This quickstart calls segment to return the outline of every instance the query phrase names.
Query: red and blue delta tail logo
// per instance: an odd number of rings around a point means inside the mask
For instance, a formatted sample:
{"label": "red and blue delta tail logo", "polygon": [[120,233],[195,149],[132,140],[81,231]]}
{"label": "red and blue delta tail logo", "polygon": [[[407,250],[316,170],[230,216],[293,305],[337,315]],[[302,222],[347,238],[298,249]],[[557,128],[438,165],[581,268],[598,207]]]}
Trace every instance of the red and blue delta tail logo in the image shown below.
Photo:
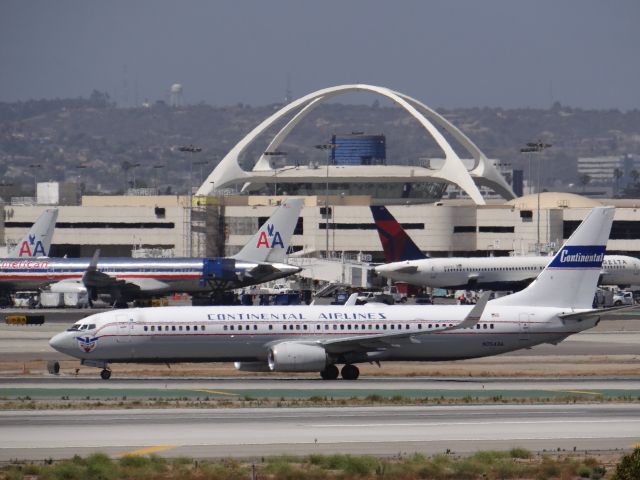
{"label": "red and blue delta tail logo", "polygon": [[600,269],[605,255],[606,246],[564,246],[556,255],[547,268],[560,269]]}
{"label": "red and blue delta tail logo", "polygon": [[260,231],[256,247],[259,249],[263,247],[268,249],[272,249],[278,246],[283,249],[285,248],[280,232],[275,230],[275,226],[272,224],[267,224],[266,231],[264,229]]}
{"label": "red and blue delta tail logo", "polygon": [[28,235],[28,238],[21,243],[18,253],[18,257],[31,257],[44,256],[48,255],[45,252],[44,247],[41,241],[36,239],[35,235]]}
{"label": "red and blue delta tail logo", "polygon": [[392,262],[423,259],[427,258],[407,234],[398,222],[384,206],[370,206],[384,252],[386,262]]}

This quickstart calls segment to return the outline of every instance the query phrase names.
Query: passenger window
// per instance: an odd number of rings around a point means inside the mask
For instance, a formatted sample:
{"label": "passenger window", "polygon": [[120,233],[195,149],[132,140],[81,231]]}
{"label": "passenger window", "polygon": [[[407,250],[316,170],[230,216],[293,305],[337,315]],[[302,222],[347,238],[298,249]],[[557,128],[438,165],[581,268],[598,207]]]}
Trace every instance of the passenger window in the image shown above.
{"label": "passenger window", "polygon": [[194,331],[197,331],[198,330],[198,326],[194,326]]}
{"label": "passenger window", "polygon": [[340,326],[340,330],[344,330],[344,324],[341,324]]}
{"label": "passenger window", "polygon": [[392,330],[395,328],[395,325],[392,324],[390,327]]}
{"label": "passenger window", "polygon": [[228,330],[228,326],[226,325],[224,325],[223,328],[224,331],[227,331]]}
{"label": "passenger window", "polygon": [[480,329],[481,327],[478,323],[476,326],[476,329]]}
{"label": "passenger window", "polygon": [[155,331],[155,326],[151,326],[151,331]]}
{"label": "passenger window", "polygon": [[380,329],[380,325],[378,324],[376,324],[375,327],[376,330],[379,330]]}
{"label": "passenger window", "polygon": [[148,331],[148,327],[146,326],[144,326],[144,330],[145,332]]}
{"label": "passenger window", "polygon": [[385,324],[383,324],[383,330],[387,330],[387,325]]}
{"label": "passenger window", "polygon": [[358,326],[359,328],[358,324],[355,324],[354,327],[355,330],[358,330]]}
{"label": "passenger window", "polygon": [[273,325],[269,325],[268,328],[269,330],[273,330]]}
{"label": "passenger window", "polygon": [[205,330],[205,326],[203,324],[201,327],[201,331],[204,331]]}
{"label": "passenger window", "polygon": [[483,329],[487,329],[487,324],[483,324]]}
{"label": "passenger window", "polygon": [[293,330],[294,329],[293,325],[290,325],[289,328],[289,330]]}
{"label": "passenger window", "polygon": [[232,325],[229,326],[229,327],[232,332],[234,330],[234,326]]}
{"label": "passenger window", "polygon": [[370,323],[368,326],[369,331],[370,330],[372,330],[372,326]]}
{"label": "passenger window", "polygon": [[422,328],[422,324],[418,324],[418,329],[421,330]]}
{"label": "passenger window", "polygon": [[253,328],[255,332],[258,328],[257,325],[254,325]]}
{"label": "passenger window", "polygon": [[308,328],[309,327],[305,324],[304,326],[303,324],[303,330],[307,330]]}
{"label": "passenger window", "polygon": [[186,331],[190,331],[190,326],[186,326]]}
{"label": "passenger window", "polygon": [[176,331],[176,326],[172,326],[172,331]]}
{"label": "passenger window", "polygon": [[283,330],[287,330],[287,326],[285,325],[283,325]]}
{"label": "passenger window", "polygon": [[296,330],[300,330],[300,325],[297,325],[295,326]]}
{"label": "passenger window", "polygon": [[494,324],[490,324],[490,329],[494,329]]}
{"label": "passenger window", "polygon": [[337,326],[335,323],[333,326],[333,330],[337,330]]}
{"label": "passenger window", "polygon": [[410,325],[408,323],[406,326],[407,331],[408,330],[410,329]]}
{"label": "passenger window", "polygon": [[181,324],[179,327],[179,331],[183,331],[183,327]]}
{"label": "passenger window", "polygon": [[350,330],[352,329],[352,325],[350,323],[348,326],[347,324],[347,329]]}

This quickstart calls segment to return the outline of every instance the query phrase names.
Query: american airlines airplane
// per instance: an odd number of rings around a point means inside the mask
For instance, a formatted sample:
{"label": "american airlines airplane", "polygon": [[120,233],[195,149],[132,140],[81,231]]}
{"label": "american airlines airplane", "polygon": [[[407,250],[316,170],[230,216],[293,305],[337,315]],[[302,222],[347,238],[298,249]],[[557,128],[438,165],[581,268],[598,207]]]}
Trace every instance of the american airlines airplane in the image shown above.
{"label": "american airlines airplane", "polygon": [[289,199],[284,202],[251,239],[242,250],[232,257],[216,258],[109,258],[99,259],[97,254],[92,258],[48,258],[13,260],[0,260],[0,289],[7,291],[39,289],[48,286],[53,293],[89,293],[93,300],[101,293],[110,294],[116,305],[123,306],[129,301],[141,297],[180,292],[215,295],[218,300],[223,291],[257,284],[285,277],[299,272],[300,268],[283,263],[285,255],[302,207],[302,199]]}
{"label": "american airlines airplane", "polygon": [[[613,207],[597,207],[591,212],[534,282],[521,292],[489,301],[489,291],[485,293],[475,306],[455,305],[340,306],[194,307],[165,307],[104,312],[87,317],[51,339],[50,344],[55,350],[79,359],[83,365],[101,368],[102,379],[110,378],[109,364],[116,362],[153,363],[234,361],[237,369],[249,371],[319,372],[323,379],[332,380],[341,375],[344,380],[356,380],[359,375],[358,363],[390,361],[429,361],[462,359],[489,356],[546,343],[556,344],[571,335],[595,326],[606,311],[591,309],[614,213]],[[339,372],[338,364],[344,365]]]}
{"label": "american airlines airplane", "polygon": [[[0,260],[0,266],[9,262],[17,264],[21,260],[29,259],[35,261],[41,261],[36,259],[41,259],[48,256],[50,250],[52,238],[58,214],[58,209],[47,209],[39,216],[25,236],[20,239],[16,245],[7,251],[7,258]],[[11,287],[0,281],[0,306],[8,306],[12,305],[12,300],[9,294],[13,291]]]}
{"label": "american airlines airplane", "polygon": [[[385,207],[373,206],[371,208],[388,264],[376,266],[375,273],[395,281],[404,282],[414,285],[436,288],[469,289],[519,290],[531,283],[549,262],[549,257],[539,256],[427,258],[415,244]],[[640,260],[634,257],[619,255],[606,255],[603,260],[599,283],[603,285],[617,285],[621,286],[640,285]]]}

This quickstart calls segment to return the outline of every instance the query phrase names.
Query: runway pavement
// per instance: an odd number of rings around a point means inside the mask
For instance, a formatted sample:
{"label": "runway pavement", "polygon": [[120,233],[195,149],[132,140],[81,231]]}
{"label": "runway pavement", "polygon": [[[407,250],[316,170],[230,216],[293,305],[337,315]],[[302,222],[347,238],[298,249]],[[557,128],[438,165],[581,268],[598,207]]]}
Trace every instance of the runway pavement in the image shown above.
{"label": "runway pavement", "polygon": [[491,449],[504,449],[518,446],[535,450],[577,449],[581,450],[631,448],[640,441],[640,405],[584,405],[540,406],[497,405],[499,406],[306,408],[204,410],[200,409],[158,410],[0,412],[0,460],[62,458],[102,451],[117,456],[132,451],[154,452],[163,456],[216,457],[256,457],[275,454],[346,453],[388,455],[413,452],[432,453],[450,451],[459,453]]}

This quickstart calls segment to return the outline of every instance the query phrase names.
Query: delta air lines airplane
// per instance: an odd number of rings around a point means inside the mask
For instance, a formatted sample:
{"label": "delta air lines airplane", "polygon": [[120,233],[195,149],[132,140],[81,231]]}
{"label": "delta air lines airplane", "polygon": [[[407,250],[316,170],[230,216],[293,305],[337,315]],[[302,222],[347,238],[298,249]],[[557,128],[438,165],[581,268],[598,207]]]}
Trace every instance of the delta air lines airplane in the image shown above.
{"label": "delta air lines airplane", "polygon": [[82,364],[102,368],[101,378],[107,379],[112,375],[108,365],[115,362],[154,363],[232,361],[240,371],[319,372],[323,379],[336,379],[340,374],[344,380],[356,380],[360,374],[357,364],[362,362],[455,360],[495,355],[544,343],[556,344],[571,335],[595,326],[606,311],[591,309],[614,213],[613,207],[597,207],[591,212],[531,285],[520,292],[490,301],[487,291],[475,306],[458,305],[336,306],[303,306],[163,307],[104,312],[87,317],[51,339],[50,344],[55,350],[79,359]]}
{"label": "delta air lines airplane", "polygon": [[[427,258],[419,249],[397,221],[384,206],[372,206],[371,209],[383,248],[388,263],[374,267],[376,273],[393,281],[405,282],[413,285],[437,288],[464,289],[520,290],[530,284],[547,265],[551,257],[541,256],[466,257]],[[621,286],[640,285],[640,259],[622,255],[606,255],[603,260],[599,283],[603,285],[616,285]]]}

